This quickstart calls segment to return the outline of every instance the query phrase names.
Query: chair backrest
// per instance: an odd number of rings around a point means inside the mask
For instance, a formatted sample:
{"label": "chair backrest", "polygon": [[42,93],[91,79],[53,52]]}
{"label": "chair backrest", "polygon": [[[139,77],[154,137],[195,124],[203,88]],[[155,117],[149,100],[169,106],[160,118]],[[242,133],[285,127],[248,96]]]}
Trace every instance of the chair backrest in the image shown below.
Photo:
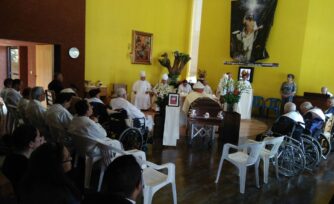
{"label": "chair backrest", "polygon": [[279,148],[283,141],[285,136],[282,136],[278,137],[266,137],[264,140],[265,145],[274,145],[271,148],[270,152],[270,156],[275,156],[273,155],[277,154]]}
{"label": "chair backrest", "polygon": [[109,145],[102,143],[98,142],[97,144],[102,154],[102,160],[105,166],[108,166],[117,156],[124,155],[126,154],[124,150],[118,148],[111,145]]}
{"label": "chair backrest", "polygon": [[55,92],[52,90],[45,90],[45,93],[47,106],[50,106],[54,104],[55,102]]}
{"label": "chair backrest", "polygon": [[207,112],[212,116],[216,117],[221,110],[222,112],[222,109],[219,103],[215,101],[210,98],[206,97],[202,97],[197,99],[190,104],[190,109],[195,110],[196,110],[196,115],[203,115]]}
{"label": "chair backrest", "polygon": [[121,83],[114,83],[113,86],[113,96],[116,96],[116,93],[117,89],[122,88],[124,88],[126,91],[127,93],[127,84]]}
{"label": "chair backrest", "polygon": [[247,147],[249,154],[248,153],[249,156],[246,164],[248,165],[252,165],[252,164],[256,163],[259,158],[260,153],[262,149],[264,146],[264,142],[261,142],[257,143],[249,143],[244,145],[247,146]]}
{"label": "chair backrest", "polygon": [[265,101],[266,107],[270,109],[279,110],[281,105],[281,100],[277,98],[267,98]]}
{"label": "chair backrest", "polygon": [[325,124],[324,128],[324,132],[328,132],[331,133],[334,125],[334,115],[333,115],[329,118],[328,118]]}
{"label": "chair backrest", "polygon": [[265,105],[264,98],[261,96],[253,96],[253,101],[252,106],[255,107],[263,107]]}

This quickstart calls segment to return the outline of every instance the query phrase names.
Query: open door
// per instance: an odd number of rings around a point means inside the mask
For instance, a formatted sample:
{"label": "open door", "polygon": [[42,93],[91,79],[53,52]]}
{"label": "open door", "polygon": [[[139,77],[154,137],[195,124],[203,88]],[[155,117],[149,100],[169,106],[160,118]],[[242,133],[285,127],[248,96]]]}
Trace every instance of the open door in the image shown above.
{"label": "open door", "polygon": [[54,46],[52,45],[36,45],[36,85],[41,86],[46,90],[47,88],[48,90],[48,85],[52,80],[53,73],[54,67]]}

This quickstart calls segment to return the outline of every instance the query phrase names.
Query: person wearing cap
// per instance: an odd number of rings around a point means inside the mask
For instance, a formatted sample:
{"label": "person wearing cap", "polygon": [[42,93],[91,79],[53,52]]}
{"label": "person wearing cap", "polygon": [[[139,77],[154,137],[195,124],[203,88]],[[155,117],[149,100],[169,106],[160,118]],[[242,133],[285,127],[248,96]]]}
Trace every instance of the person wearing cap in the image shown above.
{"label": "person wearing cap", "polygon": [[63,89],[60,93],[67,93],[72,94],[71,104],[69,108],[68,107],[69,112],[73,115],[76,114],[75,106],[76,102],[80,101],[81,99],[82,101],[82,98],[78,96],[76,91],[72,88],[67,88]]}
{"label": "person wearing cap", "polygon": [[47,125],[45,119],[46,108],[43,106],[41,102],[45,100],[45,95],[43,87],[33,87],[31,91],[31,97],[26,109],[25,114],[27,119],[34,127],[38,128],[41,134],[47,138],[49,135],[49,133]]}
{"label": "person wearing cap", "polygon": [[140,74],[140,80],[136,81],[133,85],[132,90],[131,102],[138,108],[141,110],[148,110],[151,106],[150,96],[149,93],[151,90],[151,85],[146,79],[146,74],[143,70]]}
{"label": "person wearing cap", "polygon": [[248,82],[249,74],[248,72],[244,70],[241,74],[242,75],[242,79],[239,81],[238,82],[237,89],[238,87],[239,92],[241,92],[240,97],[240,99],[238,103],[236,112],[240,113],[241,117],[241,119],[251,119],[252,106],[253,94],[252,87],[249,81]]}
{"label": "person wearing cap", "polygon": [[191,86],[189,85],[187,80],[183,80],[182,82],[178,87],[178,93],[182,95],[188,95],[192,90]]}
{"label": "person wearing cap", "polygon": [[211,88],[206,80],[204,78],[203,82],[204,88],[204,93],[210,95],[214,94],[213,93]]}
{"label": "person wearing cap", "polygon": [[189,109],[189,108],[192,102],[199,98],[204,97],[212,98],[212,96],[210,95],[205,94],[204,91],[205,86],[200,82],[198,81],[195,85],[194,83],[193,90],[195,90],[186,96],[188,97],[186,97],[183,105],[182,110],[187,116]]}
{"label": "person wearing cap", "polygon": [[160,82],[154,86],[153,91],[154,94],[152,98],[152,109],[157,109],[157,105],[156,103],[158,97],[162,98],[169,93],[170,93],[174,92],[173,87],[171,87],[168,83],[168,76],[167,74],[163,74]]}
{"label": "person wearing cap", "polygon": [[224,74],[223,75],[219,82],[217,90],[217,95],[221,96],[219,97],[220,101],[223,105],[224,101],[224,95],[225,95],[229,92],[233,92],[234,90],[234,81],[230,72],[228,72]]}

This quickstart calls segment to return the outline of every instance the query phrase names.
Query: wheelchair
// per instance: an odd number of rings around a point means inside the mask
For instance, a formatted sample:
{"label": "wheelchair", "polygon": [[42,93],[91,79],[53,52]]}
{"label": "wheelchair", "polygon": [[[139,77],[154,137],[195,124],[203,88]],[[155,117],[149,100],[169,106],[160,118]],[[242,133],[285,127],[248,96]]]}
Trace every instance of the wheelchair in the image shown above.
{"label": "wheelchair", "polygon": [[103,123],[102,125],[106,130],[108,137],[114,139],[118,139],[123,145],[124,150],[138,149],[140,150],[147,151],[148,129],[145,123],[145,118],[137,118],[133,119],[132,124],[127,123],[128,119],[127,111],[121,109],[115,113],[111,114],[109,120]]}
{"label": "wheelchair", "polygon": [[278,151],[278,159],[279,173],[285,176],[289,177],[297,175],[301,173],[305,169],[311,171],[318,165],[320,161],[321,151],[321,147],[318,141],[310,136],[303,133],[304,129],[303,124],[294,121],[288,117],[282,116],[276,121],[271,129],[263,136],[285,136],[284,140]]}
{"label": "wheelchair", "polygon": [[306,123],[305,134],[309,135],[313,138],[317,140],[320,145],[321,157],[326,160],[331,150],[331,143],[333,122],[333,118],[327,118],[325,123],[322,119],[314,118],[316,119],[310,119],[306,121]]}

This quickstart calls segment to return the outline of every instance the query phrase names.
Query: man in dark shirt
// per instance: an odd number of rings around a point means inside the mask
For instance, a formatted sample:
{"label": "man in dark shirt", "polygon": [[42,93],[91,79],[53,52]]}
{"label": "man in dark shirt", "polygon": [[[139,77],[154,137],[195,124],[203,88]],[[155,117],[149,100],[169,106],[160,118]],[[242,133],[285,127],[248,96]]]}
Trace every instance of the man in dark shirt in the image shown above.
{"label": "man in dark shirt", "polygon": [[63,77],[62,73],[55,73],[54,75],[54,79],[48,84],[48,88],[49,90],[53,90],[54,91],[57,96],[63,88],[64,89],[62,82],[63,84]]}
{"label": "man in dark shirt", "polygon": [[30,125],[21,125],[15,130],[12,136],[11,144],[14,151],[6,157],[3,164],[2,171],[5,176],[10,180],[13,186],[15,192],[17,192],[18,186],[23,176],[27,169],[28,165],[28,160],[32,152],[38,147],[45,142],[44,137],[40,135],[39,130],[34,127]]}

